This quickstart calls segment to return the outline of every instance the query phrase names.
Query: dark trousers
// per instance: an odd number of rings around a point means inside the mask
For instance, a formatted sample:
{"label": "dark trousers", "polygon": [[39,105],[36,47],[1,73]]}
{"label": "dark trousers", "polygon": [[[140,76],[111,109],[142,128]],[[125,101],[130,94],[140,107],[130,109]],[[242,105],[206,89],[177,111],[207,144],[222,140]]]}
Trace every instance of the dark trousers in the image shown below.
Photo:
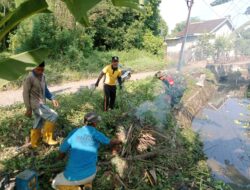
{"label": "dark trousers", "polygon": [[114,85],[115,86],[104,84],[104,111],[108,111],[109,107],[111,109],[115,108],[114,107],[116,95],[116,86]]}

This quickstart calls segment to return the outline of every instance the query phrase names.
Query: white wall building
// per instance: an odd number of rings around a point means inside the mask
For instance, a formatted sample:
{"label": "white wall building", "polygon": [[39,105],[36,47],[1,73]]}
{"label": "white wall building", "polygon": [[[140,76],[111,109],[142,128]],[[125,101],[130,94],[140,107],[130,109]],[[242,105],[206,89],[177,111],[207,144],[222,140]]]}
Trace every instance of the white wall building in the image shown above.
{"label": "white wall building", "polygon": [[[186,43],[185,44],[185,60],[189,62],[191,58],[192,60],[192,49],[195,47],[200,36],[209,34],[214,36],[215,38],[221,36],[229,37],[235,29],[232,25],[232,24],[228,18],[220,18],[222,19],[211,20],[198,22],[190,23],[188,30]],[[175,37],[166,39],[167,47],[167,54],[174,59],[178,58],[178,55],[181,49],[182,41],[184,37],[184,31],[182,31]]]}

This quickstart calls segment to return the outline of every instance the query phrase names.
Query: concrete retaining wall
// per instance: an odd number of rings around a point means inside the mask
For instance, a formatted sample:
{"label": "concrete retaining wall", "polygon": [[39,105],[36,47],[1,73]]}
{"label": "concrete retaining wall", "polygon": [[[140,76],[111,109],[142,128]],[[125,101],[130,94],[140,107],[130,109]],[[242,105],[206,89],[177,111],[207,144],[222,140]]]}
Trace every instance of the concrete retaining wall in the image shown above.
{"label": "concrete retaining wall", "polygon": [[205,83],[204,87],[202,87],[195,93],[189,98],[187,99],[181,107],[175,114],[176,119],[179,126],[182,127],[190,127],[195,116],[203,107],[209,100],[216,91],[217,89],[217,87],[213,84],[209,82],[205,82]]}

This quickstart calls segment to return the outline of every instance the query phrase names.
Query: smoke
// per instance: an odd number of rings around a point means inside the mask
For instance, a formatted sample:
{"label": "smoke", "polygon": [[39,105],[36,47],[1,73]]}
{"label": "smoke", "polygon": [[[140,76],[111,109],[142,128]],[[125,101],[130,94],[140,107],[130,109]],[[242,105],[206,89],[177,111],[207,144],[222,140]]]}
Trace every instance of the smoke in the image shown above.
{"label": "smoke", "polygon": [[150,102],[151,101],[147,101],[140,105],[137,109],[135,114],[137,118],[145,124],[150,125],[156,126],[162,128],[166,125],[167,118],[167,114],[169,114],[170,110],[170,98],[169,96],[165,94],[161,94],[160,96],[156,97],[154,101]]}
{"label": "smoke", "polygon": [[167,82],[168,81],[162,81],[164,85],[162,85],[163,93],[158,96],[152,101],[147,101],[143,103],[136,109],[135,116],[145,125],[155,126],[160,128],[164,128],[167,124],[167,116],[170,112],[173,107],[179,104],[182,96],[186,88],[185,79],[180,75],[171,75],[171,76],[174,80],[174,85],[170,86]]}

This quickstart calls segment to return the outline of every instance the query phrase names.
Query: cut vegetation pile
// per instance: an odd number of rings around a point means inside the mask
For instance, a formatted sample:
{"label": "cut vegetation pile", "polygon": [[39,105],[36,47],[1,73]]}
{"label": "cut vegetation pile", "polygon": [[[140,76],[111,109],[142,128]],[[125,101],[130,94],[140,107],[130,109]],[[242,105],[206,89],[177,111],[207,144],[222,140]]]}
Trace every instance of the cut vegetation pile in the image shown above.
{"label": "cut vegetation pile", "polygon": [[[102,105],[103,99],[101,92],[94,92],[92,95],[90,89],[83,90],[75,94],[62,96],[58,97],[61,104],[60,108],[57,110],[60,117],[57,132],[58,140],[62,141],[69,132],[76,127],[80,127],[83,116],[86,112],[94,110],[102,116],[102,121],[98,128],[109,137],[117,137],[123,141],[123,145],[112,151],[103,147],[100,150],[97,176],[94,181],[93,189],[107,190],[118,189],[162,189],[227,189],[224,183],[213,180],[207,167],[202,149],[202,145],[199,140],[197,135],[193,133],[190,128],[180,129],[176,124],[174,116],[175,110],[170,108],[164,86],[160,80],[156,79],[148,79],[146,80],[126,83],[125,87],[122,91],[118,91],[117,100],[117,108],[109,112],[102,112]],[[41,145],[37,150],[33,151],[25,148],[20,151],[16,151],[16,147],[24,144],[27,136],[32,125],[32,121],[23,116],[25,109],[23,105],[18,105],[11,107],[1,109],[0,122],[0,150],[1,154],[0,163],[0,173],[4,172],[8,173],[13,177],[21,171],[28,168],[36,170],[39,175],[39,184],[41,189],[51,190],[50,184],[55,175],[63,170],[65,165],[65,161],[55,161],[58,154],[58,147],[48,147]],[[144,112],[141,111],[146,101],[148,105],[153,105],[154,109],[148,109]],[[154,116],[159,116],[160,111],[164,113],[162,120]],[[168,108],[168,112],[164,112],[163,108]],[[162,104],[155,103],[161,99]]]}

